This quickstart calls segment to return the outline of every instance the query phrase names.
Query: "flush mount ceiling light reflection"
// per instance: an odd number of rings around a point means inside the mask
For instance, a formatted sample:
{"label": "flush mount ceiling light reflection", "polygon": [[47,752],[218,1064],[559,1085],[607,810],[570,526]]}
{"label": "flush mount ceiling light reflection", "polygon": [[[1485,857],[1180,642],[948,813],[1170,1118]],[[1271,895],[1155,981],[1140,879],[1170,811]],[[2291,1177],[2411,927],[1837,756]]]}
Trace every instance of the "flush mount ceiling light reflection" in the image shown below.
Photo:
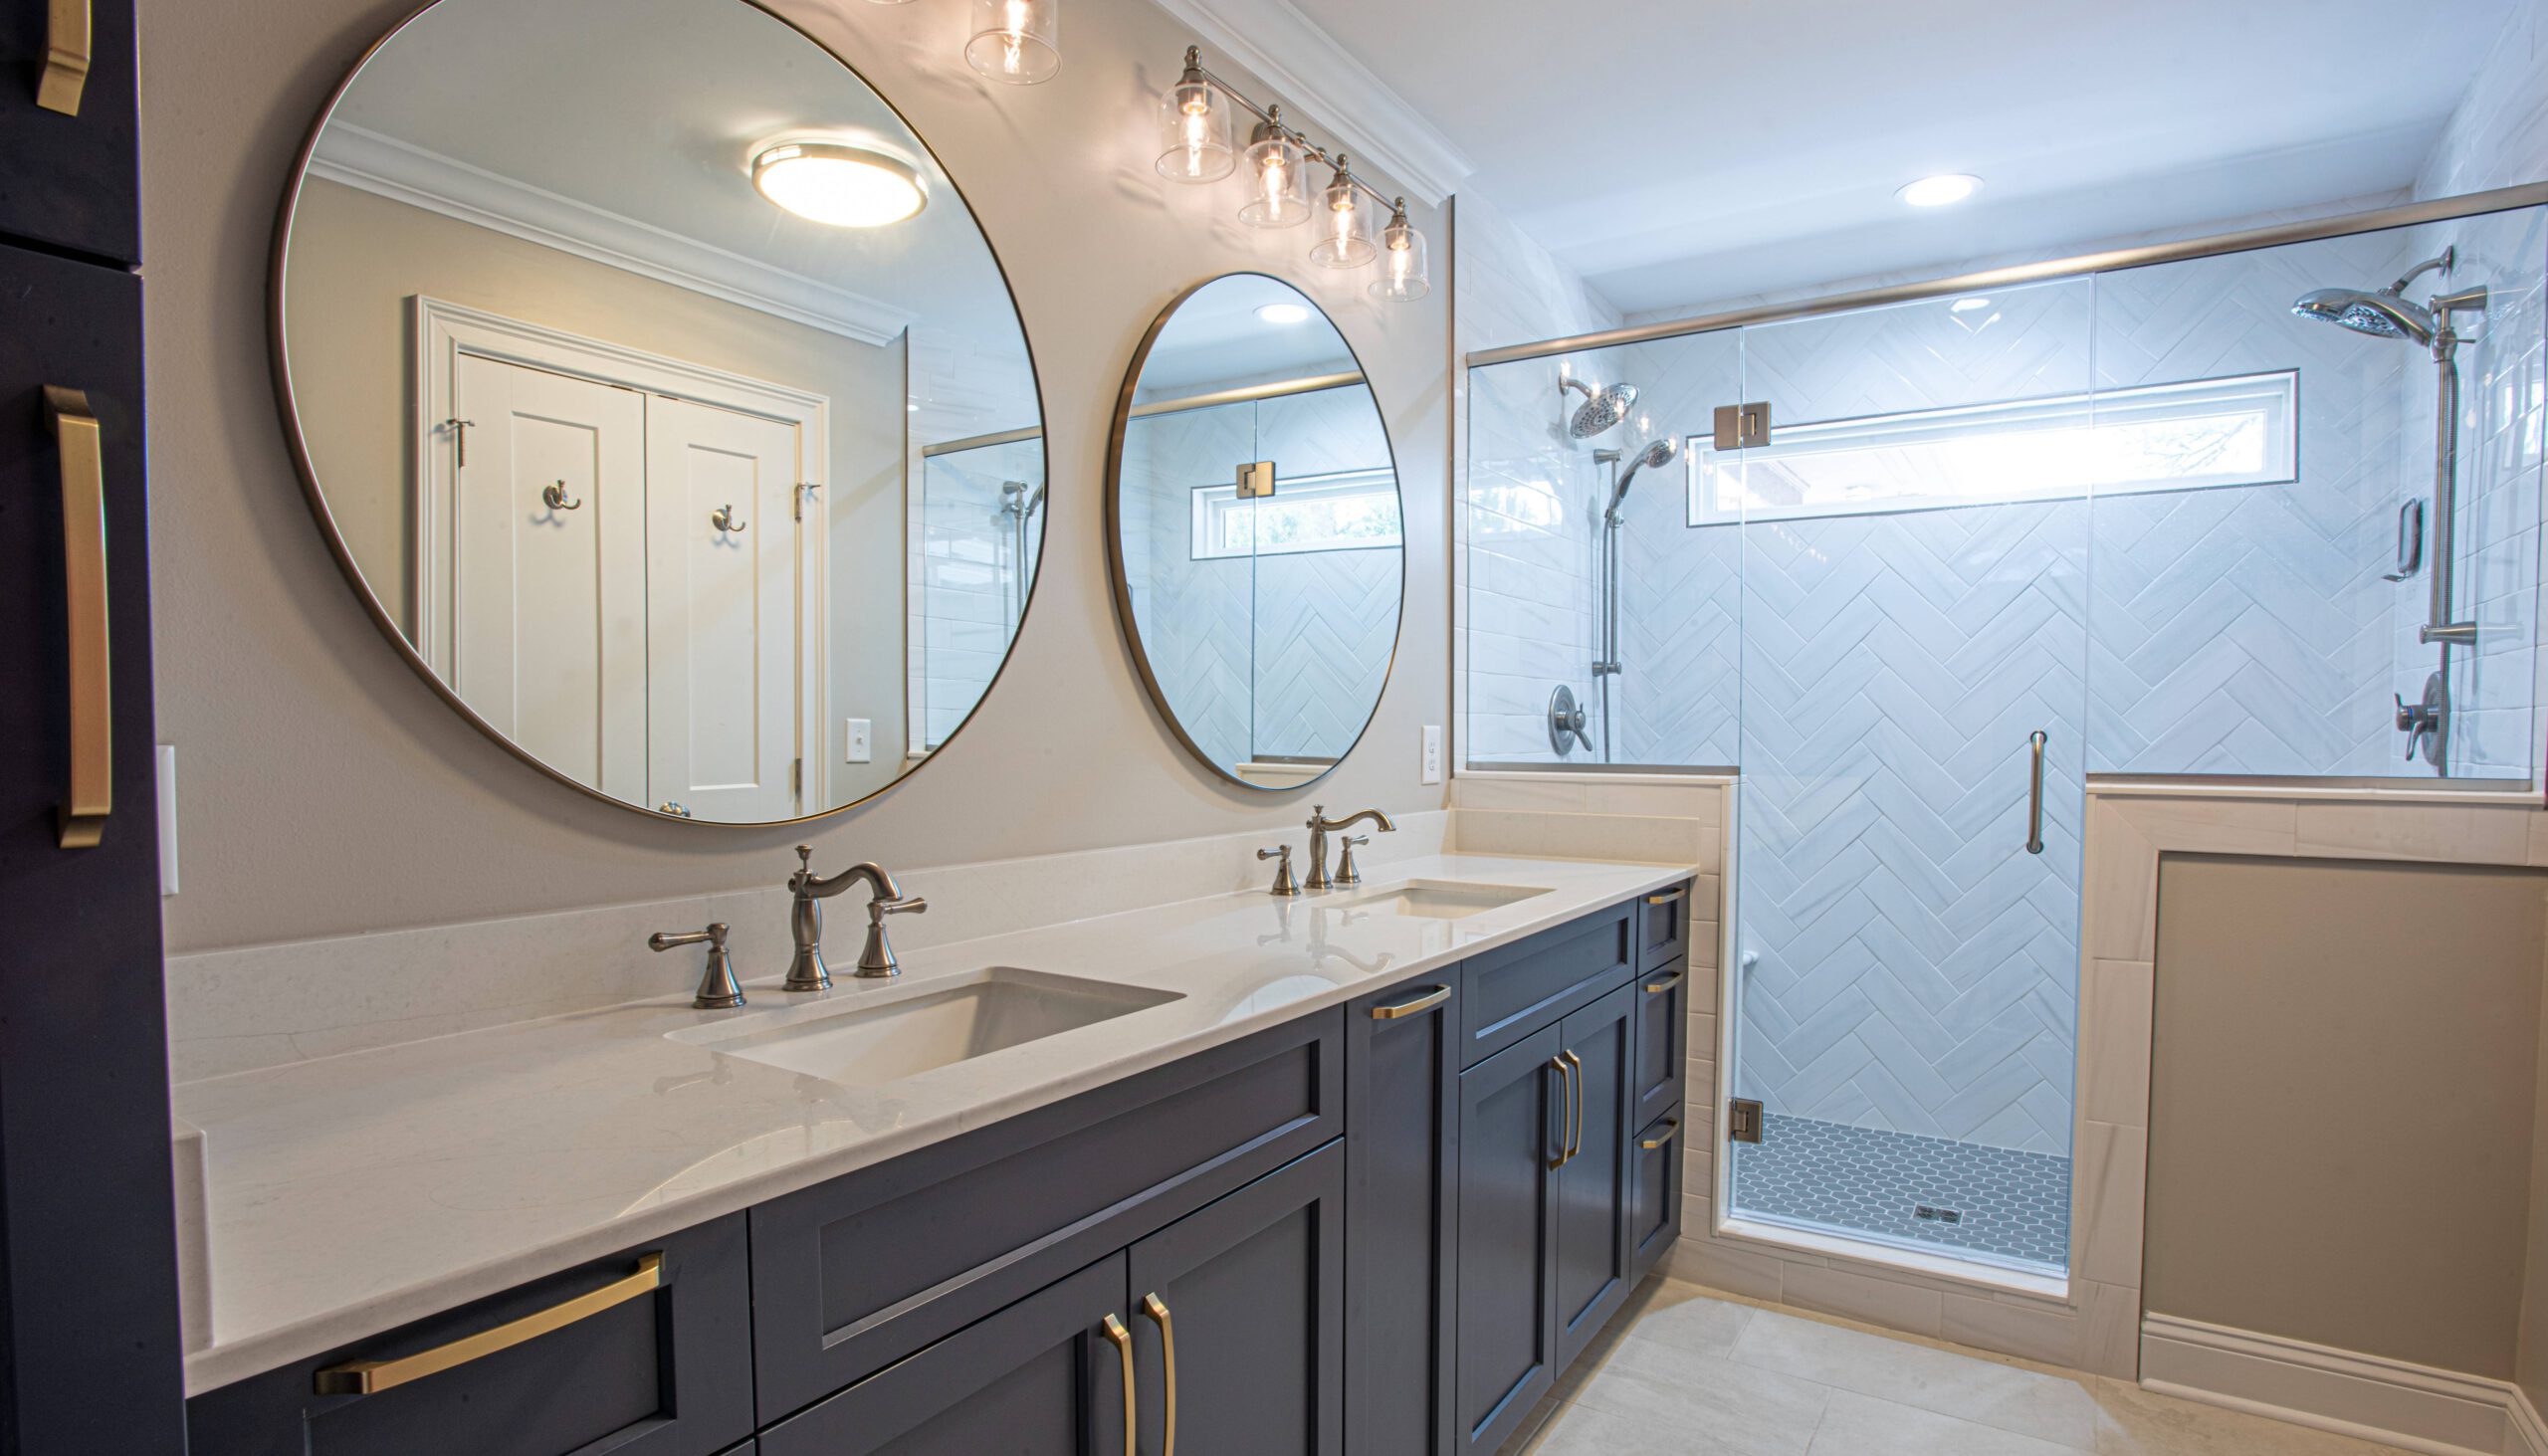
{"label": "flush mount ceiling light reflection", "polygon": [[1307,321],[1311,316],[1311,311],[1307,306],[1290,303],[1274,303],[1265,305],[1255,310],[1256,316],[1264,322],[1280,325],[1291,325]]}
{"label": "flush mount ceiling light reflection", "polygon": [[1970,198],[1984,184],[1978,176],[1957,173],[1933,175],[1916,180],[1898,189],[1895,195],[1906,204],[1917,207],[1935,207],[1951,205]]}
{"label": "flush mount ceiling light reflection", "polygon": [[883,227],[921,213],[927,202],[927,189],[914,167],[880,152],[832,142],[794,141],[767,146],[752,158],[751,169],[754,186],[769,200],[792,214],[826,225],[859,228]]}
{"label": "flush mount ceiling light reflection", "polygon": [[1990,307],[1992,301],[1988,296],[1973,296],[1957,300],[1951,307],[1951,312],[1964,313]]}

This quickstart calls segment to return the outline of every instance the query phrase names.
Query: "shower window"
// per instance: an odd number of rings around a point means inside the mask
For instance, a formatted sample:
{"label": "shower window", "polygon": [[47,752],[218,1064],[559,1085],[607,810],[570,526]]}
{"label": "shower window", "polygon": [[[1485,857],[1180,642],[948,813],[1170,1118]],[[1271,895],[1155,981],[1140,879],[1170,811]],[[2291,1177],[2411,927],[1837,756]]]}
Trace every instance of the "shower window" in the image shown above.
{"label": "shower window", "polygon": [[1192,493],[1193,560],[1398,546],[1402,544],[1395,476],[1387,470],[1361,470],[1279,480],[1274,497],[1242,501],[1234,484],[1198,488]]}
{"label": "shower window", "polygon": [[2087,495],[2283,484],[2296,480],[2298,375],[2286,371],[1778,426],[1775,444],[1719,453],[1705,436],[1691,439],[1688,525],[1697,526],[2082,497]]}

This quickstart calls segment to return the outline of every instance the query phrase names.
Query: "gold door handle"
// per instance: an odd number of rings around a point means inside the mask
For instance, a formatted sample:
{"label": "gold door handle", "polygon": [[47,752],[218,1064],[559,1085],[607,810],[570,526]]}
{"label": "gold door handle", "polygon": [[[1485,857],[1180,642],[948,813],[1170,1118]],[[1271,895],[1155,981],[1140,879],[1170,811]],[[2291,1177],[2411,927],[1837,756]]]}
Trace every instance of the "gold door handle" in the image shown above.
{"label": "gold door handle", "polygon": [[1655,1137],[1638,1141],[1640,1148],[1648,1150],[1658,1149],[1666,1145],[1678,1135],[1680,1125],[1677,1119],[1664,1119],[1662,1125],[1664,1130]]}
{"label": "gold door handle", "polygon": [[1130,1332],[1117,1316],[1110,1313],[1104,1320],[1103,1331],[1106,1339],[1117,1348],[1121,1369],[1122,1395],[1124,1422],[1124,1456],[1137,1456],[1138,1411],[1133,1349]]}
{"label": "gold door handle", "polygon": [[1412,1000],[1394,1005],[1376,1007],[1370,1013],[1375,1020],[1391,1020],[1418,1015],[1441,1005],[1451,996],[1451,987],[1443,984]]}
{"label": "gold door handle", "polygon": [[65,540],[68,635],[70,755],[69,794],[58,810],[58,842],[65,849],[97,847],[111,809],[112,705],[109,654],[109,611],[101,428],[83,391],[46,385],[43,396],[48,424],[58,440]]}
{"label": "gold door handle", "polygon": [[660,1250],[641,1257],[634,1273],[603,1287],[544,1310],[415,1354],[392,1360],[356,1360],[317,1370],[313,1388],[320,1395],[369,1395],[471,1362],[561,1329],[665,1287]]}
{"label": "gold door handle", "polygon": [[1560,1053],[1571,1069],[1570,1081],[1573,1093],[1571,1131],[1565,1160],[1570,1162],[1581,1152],[1585,1119],[1584,1106],[1584,1075],[1583,1064],[1579,1056],[1571,1050]]}
{"label": "gold door handle", "polygon": [[[1560,1135],[1557,1151],[1547,1162],[1547,1167],[1552,1170],[1562,1168],[1568,1159],[1567,1144],[1571,1138],[1572,1099],[1570,1094],[1571,1074],[1562,1055],[1550,1059],[1546,1066],[1557,1074],[1560,1082],[1559,1098],[1564,1109],[1560,1117],[1565,1128]],[[1545,1134],[1545,1119],[1542,1127]]]}
{"label": "gold door handle", "polygon": [[44,69],[38,85],[37,104],[44,108],[68,115],[77,115],[80,109],[94,52],[91,0],[49,0],[49,22]]}
{"label": "gold door handle", "polygon": [[1643,989],[1646,994],[1657,995],[1666,993],[1680,986],[1686,979],[1686,971],[1677,971],[1657,982],[1645,985]]}
{"label": "gold door handle", "polygon": [[1175,1347],[1169,1310],[1154,1292],[1145,1296],[1143,1314],[1157,1325],[1162,1336],[1164,1355],[1165,1401],[1165,1437],[1162,1456],[1174,1456],[1177,1424],[1177,1386]]}

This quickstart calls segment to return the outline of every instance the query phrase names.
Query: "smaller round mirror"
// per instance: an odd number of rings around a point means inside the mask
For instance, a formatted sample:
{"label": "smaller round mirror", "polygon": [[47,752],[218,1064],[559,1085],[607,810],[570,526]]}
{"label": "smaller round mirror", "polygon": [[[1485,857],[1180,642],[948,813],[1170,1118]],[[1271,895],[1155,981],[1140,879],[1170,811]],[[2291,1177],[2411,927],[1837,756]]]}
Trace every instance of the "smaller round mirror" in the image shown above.
{"label": "smaller round mirror", "polygon": [[1321,778],[1356,744],[1373,719],[1396,650],[1404,587],[1401,496],[1385,425],[1360,363],[1335,324],[1301,292],[1269,276],[1224,276],[1187,292],[1161,314],[1136,355],[1115,420],[1110,459],[1109,544],[1118,605],[1139,670],[1163,716],[1189,749],[1231,781],[1271,791]]}

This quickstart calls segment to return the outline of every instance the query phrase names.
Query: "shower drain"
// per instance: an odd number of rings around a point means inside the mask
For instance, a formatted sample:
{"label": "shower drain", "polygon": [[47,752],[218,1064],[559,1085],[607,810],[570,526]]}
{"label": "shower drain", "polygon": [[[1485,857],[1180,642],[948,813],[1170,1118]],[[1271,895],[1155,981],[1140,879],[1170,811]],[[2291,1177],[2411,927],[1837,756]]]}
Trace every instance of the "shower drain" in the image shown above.
{"label": "shower drain", "polygon": [[1914,1207],[1915,1218],[1959,1225],[1964,1216],[1961,1210],[1942,1208],[1921,1204]]}

